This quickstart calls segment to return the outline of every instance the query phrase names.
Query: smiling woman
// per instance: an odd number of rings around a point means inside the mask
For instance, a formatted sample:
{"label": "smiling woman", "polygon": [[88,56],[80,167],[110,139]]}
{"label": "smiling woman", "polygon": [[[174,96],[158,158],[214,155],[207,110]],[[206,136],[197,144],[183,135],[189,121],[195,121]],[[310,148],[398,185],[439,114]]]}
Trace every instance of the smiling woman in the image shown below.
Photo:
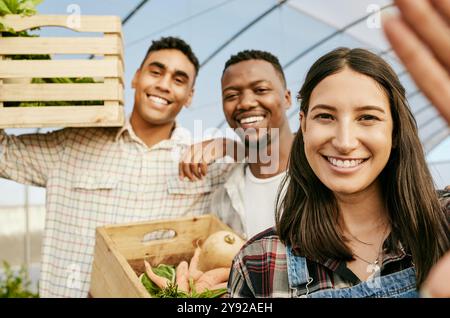
{"label": "smiling woman", "polygon": [[354,71],[347,67],[338,73],[329,76],[320,82],[313,90],[310,97],[310,109],[306,115],[303,110],[300,115],[302,131],[305,141],[305,152],[307,159],[316,175],[327,187],[337,194],[369,193],[373,187],[379,186],[375,180],[386,165],[391,152],[393,123],[388,97],[381,87],[370,77]]}
{"label": "smiling woman", "polygon": [[339,48],[321,57],[311,68],[299,93],[301,129],[295,138],[291,151],[287,176],[284,182],[287,188],[284,196],[281,191],[278,200],[276,231],[268,230],[252,238],[240,252],[234,262],[229,282],[231,297],[417,297],[419,288],[424,281],[431,268],[450,247],[450,233],[445,209],[441,206],[430,176],[418,136],[416,124],[405,97],[405,91],[394,71],[384,60],[367,50]]}

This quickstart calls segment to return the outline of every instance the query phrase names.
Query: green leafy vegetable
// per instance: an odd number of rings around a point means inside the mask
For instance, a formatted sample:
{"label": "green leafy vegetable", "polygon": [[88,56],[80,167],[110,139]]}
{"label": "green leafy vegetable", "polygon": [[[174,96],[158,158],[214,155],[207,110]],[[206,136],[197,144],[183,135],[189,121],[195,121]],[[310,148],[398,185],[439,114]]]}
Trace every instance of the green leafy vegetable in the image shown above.
{"label": "green leafy vegetable", "polygon": [[42,2],[42,0],[0,0],[0,17],[9,14],[17,14],[24,15],[28,16],[36,14],[36,6]]}
{"label": "green leafy vegetable", "polygon": [[153,268],[154,272],[159,276],[164,277],[170,280],[172,283],[175,282],[175,278],[176,274],[175,267],[173,266],[163,264],[159,264],[156,268]]}
{"label": "green leafy vegetable", "polygon": [[174,283],[176,279],[176,274],[175,267],[169,265],[161,264],[152,270],[159,276],[164,277],[172,281],[166,288],[162,289],[152,282],[144,272],[140,277],[140,280],[152,297],[161,298],[215,298],[219,297],[223,295],[227,292],[227,288],[223,288],[215,290],[207,290],[201,293],[197,293],[195,289],[195,285],[192,279],[189,282],[191,292],[187,293],[178,290],[178,286]]}
{"label": "green leafy vegetable", "polygon": [[180,291],[178,291],[178,286],[175,284],[169,284],[167,287],[162,290],[159,290],[159,292],[155,294],[155,297],[160,298],[187,298],[190,296],[184,292]]}
{"label": "green leafy vegetable", "polygon": [[[37,14],[36,6],[43,1],[41,0],[0,0],[0,17],[5,15],[12,14],[24,16],[31,16]],[[0,30],[1,36],[6,37],[16,36],[27,37],[35,36],[33,35],[29,35],[27,31],[21,31],[17,32],[10,27],[0,22]],[[30,30],[37,30],[40,28],[34,28]]]}
{"label": "green leafy vegetable", "polygon": [[[173,283],[175,280],[175,268],[172,266],[167,265],[163,264],[161,264],[155,268],[153,268],[153,271],[159,276],[164,277],[168,279]],[[158,286],[151,281],[148,276],[144,273],[141,277],[141,281],[146,288],[153,297],[157,297],[157,295],[161,290]]]}
{"label": "green leafy vegetable", "polygon": [[[30,16],[36,14],[37,12],[35,7],[43,0],[0,0],[0,17],[9,14],[15,14],[25,16]],[[0,33],[2,37],[36,37],[39,35],[32,35],[27,32],[29,31],[21,31],[17,32],[12,28],[0,22]],[[46,60],[50,59],[50,55],[6,55],[5,57],[15,60],[24,59],[33,59],[38,60],[42,59]],[[39,30],[39,28],[33,28],[30,30]]]}

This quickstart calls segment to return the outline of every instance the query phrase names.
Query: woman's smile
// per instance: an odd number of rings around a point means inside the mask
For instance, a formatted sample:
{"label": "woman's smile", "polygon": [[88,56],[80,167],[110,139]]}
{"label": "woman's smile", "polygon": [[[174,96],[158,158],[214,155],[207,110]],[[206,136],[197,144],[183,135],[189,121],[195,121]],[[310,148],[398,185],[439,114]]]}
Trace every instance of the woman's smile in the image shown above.
{"label": "woman's smile", "polygon": [[322,156],[327,163],[330,168],[334,171],[338,173],[344,173],[348,174],[356,172],[363,168],[364,164],[371,158],[349,158],[347,159],[339,157],[328,156],[322,155]]}

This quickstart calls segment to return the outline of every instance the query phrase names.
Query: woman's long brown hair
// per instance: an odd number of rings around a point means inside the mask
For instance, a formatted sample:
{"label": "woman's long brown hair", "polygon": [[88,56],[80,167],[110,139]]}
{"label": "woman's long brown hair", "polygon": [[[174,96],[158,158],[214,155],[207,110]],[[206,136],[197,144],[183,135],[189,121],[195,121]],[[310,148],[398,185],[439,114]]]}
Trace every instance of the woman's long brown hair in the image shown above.
{"label": "woman's long brown hair", "polygon": [[[429,172],[418,134],[416,122],[405,97],[405,90],[394,71],[382,58],[364,49],[339,48],[325,55],[313,64],[297,97],[300,102],[300,110],[307,114],[312,90],[327,76],[340,72],[345,67],[374,79],[383,89],[389,98],[393,122],[393,147],[387,164],[379,176],[392,230],[392,237],[400,241],[411,256],[415,266],[418,287],[423,282],[430,269],[450,246],[450,238],[448,221],[439,203],[430,172]],[[338,223],[339,211],[334,194],[315,175],[305,156],[303,136],[300,128],[292,145],[287,174],[280,189],[285,188],[286,192],[280,190],[277,199],[276,223],[277,231],[281,241],[294,247],[301,255],[313,260],[322,261],[329,259],[353,260],[352,253],[345,243],[344,236]]]}

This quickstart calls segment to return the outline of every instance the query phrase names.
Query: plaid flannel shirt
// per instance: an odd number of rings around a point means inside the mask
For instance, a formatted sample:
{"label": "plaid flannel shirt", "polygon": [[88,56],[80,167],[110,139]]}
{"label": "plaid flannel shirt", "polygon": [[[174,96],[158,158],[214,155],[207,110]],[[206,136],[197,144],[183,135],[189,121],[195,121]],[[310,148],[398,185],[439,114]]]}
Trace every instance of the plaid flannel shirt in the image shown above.
{"label": "plaid flannel shirt", "polygon": [[79,129],[69,128],[46,134],[32,134],[17,136],[8,136],[0,129],[0,176],[17,182],[46,188],[46,219],[42,250],[41,275],[39,285],[40,297],[86,297],[89,289],[96,227],[108,224],[172,218],[209,213],[208,207],[212,191],[224,182],[224,176],[231,166],[224,164],[215,164],[210,167],[206,178],[198,182],[180,181],[178,177],[178,160],[177,155],[190,141],[185,131],[179,128],[175,129],[170,139],[161,142],[149,148],[136,136],[129,122],[123,128],[85,128]]}
{"label": "plaid flannel shirt", "polygon": [[[357,276],[347,268],[345,261],[330,259],[322,263],[306,259],[309,276],[308,282],[294,289],[288,278],[287,267],[287,252],[286,247],[280,240],[273,227],[258,234],[249,240],[234,259],[228,283],[228,296],[234,298],[265,298],[304,297],[309,294],[328,289],[337,289],[348,288],[361,283]],[[389,235],[382,246],[384,251],[380,276],[392,274],[413,266],[411,255],[404,251],[400,243],[398,250],[393,248],[393,235]],[[450,191],[440,191],[441,204],[446,210],[448,217],[450,214]]]}

